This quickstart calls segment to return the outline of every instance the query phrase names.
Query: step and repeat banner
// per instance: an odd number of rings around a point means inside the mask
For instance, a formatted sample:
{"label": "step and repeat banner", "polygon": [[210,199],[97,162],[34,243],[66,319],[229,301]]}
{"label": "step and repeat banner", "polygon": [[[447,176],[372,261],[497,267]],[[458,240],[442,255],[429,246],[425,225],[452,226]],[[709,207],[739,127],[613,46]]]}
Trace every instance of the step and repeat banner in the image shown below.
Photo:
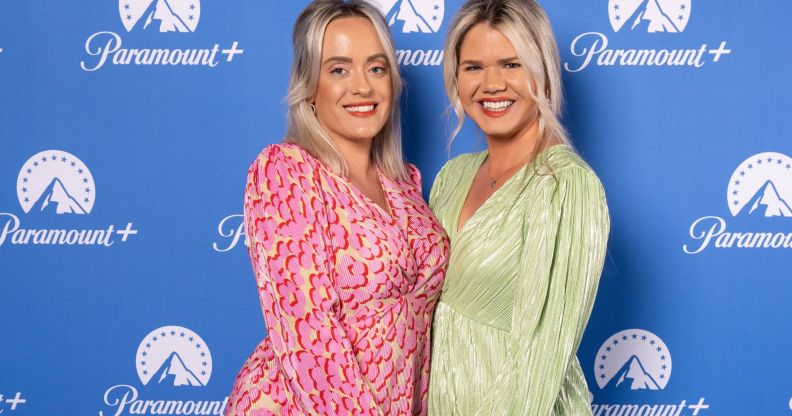
{"label": "step and repeat banner", "polygon": [[[283,139],[291,25],[307,1],[231,0],[91,0],[70,2],[46,1],[2,1],[0,12],[0,415],[221,415],[237,370],[266,333],[242,230],[242,199],[247,168],[262,148]],[[591,392],[594,416],[792,415],[792,147],[787,122],[792,116],[791,56],[786,47],[792,31],[792,6],[780,0],[753,3],[693,0],[543,0],[554,26],[561,54],[567,102],[564,118],[577,149],[599,174],[607,192],[612,218],[610,245],[594,311],[578,354]],[[448,157],[485,148],[482,134],[469,124],[449,151],[445,143],[453,120],[448,120],[441,73],[443,39],[461,0],[376,0],[390,21],[405,79],[404,124],[406,157],[423,171],[425,196]]]}

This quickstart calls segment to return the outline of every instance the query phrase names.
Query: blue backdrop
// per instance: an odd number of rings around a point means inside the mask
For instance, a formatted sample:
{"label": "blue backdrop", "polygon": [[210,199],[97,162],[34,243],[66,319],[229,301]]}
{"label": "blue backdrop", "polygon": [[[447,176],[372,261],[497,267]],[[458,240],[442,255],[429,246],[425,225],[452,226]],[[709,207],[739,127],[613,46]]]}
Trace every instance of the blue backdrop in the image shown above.
{"label": "blue backdrop", "polygon": [[[292,24],[306,1],[281,2],[242,0],[90,0],[81,2],[11,1],[0,3],[0,409],[3,415],[90,415],[219,414],[239,367],[265,333],[254,281],[240,228],[245,171],[263,146],[282,140]],[[786,123],[792,110],[791,55],[783,48],[791,34],[792,8],[783,0],[754,3],[689,0],[561,0],[543,2],[553,23],[561,53],[567,101],[565,121],[578,150],[602,178],[612,213],[612,236],[595,309],[578,355],[588,380],[594,415],[792,415],[790,266],[792,242],[792,153]],[[407,87],[404,99],[405,154],[422,169],[426,194],[436,173],[449,157],[445,144],[449,129],[440,68],[442,41],[461,0],[378,0],[383,12],[393,12],[392,27]],[[468,124],[449,154],[484,149],[483,137]]]}

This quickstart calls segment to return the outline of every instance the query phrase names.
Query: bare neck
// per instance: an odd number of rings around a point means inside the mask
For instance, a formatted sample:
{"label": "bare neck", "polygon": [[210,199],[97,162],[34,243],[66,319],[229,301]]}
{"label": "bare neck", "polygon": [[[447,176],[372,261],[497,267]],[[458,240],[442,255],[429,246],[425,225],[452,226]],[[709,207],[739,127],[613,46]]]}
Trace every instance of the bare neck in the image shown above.
{"label": "bare neck", "polygon": [[539,141],[538,130],[538,122],[535,121],[526,129],[511,136],[497,136],[487,135],[486,139],[488,150],[488,157],[490,165],[494,170],[506,170],[522,161],[529,162],[538,152],[537,146]]}
{"label": "bare neck", "polygon": [[348,177],[353,180],[365,178],[369,177],[375,171],[375,167],[371,157],[371,141],[362,142],[347,140],[334,140],[334,141],[347,165],[348,169]]}

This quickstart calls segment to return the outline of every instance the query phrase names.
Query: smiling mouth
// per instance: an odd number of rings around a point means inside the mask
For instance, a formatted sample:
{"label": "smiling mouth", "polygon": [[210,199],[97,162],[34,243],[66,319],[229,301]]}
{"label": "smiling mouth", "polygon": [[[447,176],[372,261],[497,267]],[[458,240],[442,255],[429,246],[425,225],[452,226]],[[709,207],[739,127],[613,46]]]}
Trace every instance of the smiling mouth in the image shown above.
{"label": "smiling mouth", "polygon": [[480,101],[479,104],[488,112],[494,113],[498,113],[503,112],[509,109],[511,105],[513,105],[515,101],[513,100],[507,100],[491,101],[488,100],[484,101]]}
{"label": "smiling mouth", "polygon": [[369,104],[362,104],[348,105],[342,106],[346,111],[352,114],[368,114],[373,112],[376,108],[378,104],[373,103]]}

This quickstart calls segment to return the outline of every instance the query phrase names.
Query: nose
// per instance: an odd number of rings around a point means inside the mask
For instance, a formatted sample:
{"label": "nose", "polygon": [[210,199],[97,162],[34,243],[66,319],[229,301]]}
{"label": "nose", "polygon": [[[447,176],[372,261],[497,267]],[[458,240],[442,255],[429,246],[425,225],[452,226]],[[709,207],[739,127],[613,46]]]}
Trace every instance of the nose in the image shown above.
{"label": "nose", "polygon": [[483,88],[484,92],[489,93],[493,93],[500,92],[506,89],[506,84],[505,80],[498,69],[494,68],[486,68],[484,71]]}
{"label": "nose", "polygon": [[368,96],[371,92],[372,88],[366,73],[365,71],[355,71],[351,78],[352,86],[351,84],[352,93],[363,96]]}

